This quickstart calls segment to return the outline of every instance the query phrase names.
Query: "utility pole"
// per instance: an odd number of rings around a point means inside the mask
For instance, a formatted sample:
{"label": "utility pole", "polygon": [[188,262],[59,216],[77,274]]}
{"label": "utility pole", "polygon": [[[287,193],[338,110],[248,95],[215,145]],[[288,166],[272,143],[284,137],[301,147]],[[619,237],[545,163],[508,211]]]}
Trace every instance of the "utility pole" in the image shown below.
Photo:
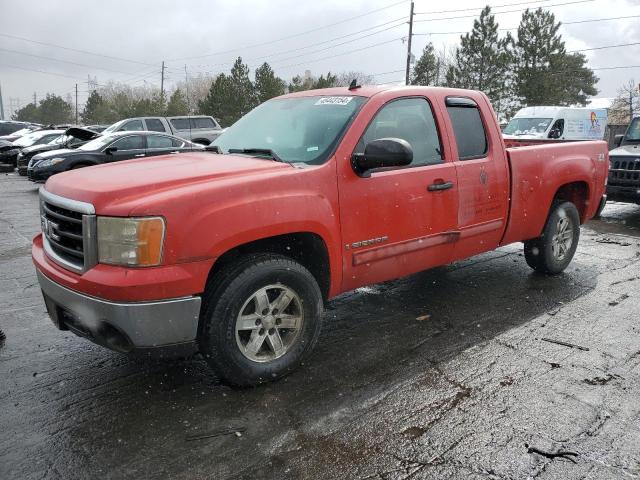
{"label": "utility pole", "polygon": [[34,106],[37,106],[37,97],[36,92],[34,92],[33,97],[33,102]]}
{"label": "utility pole", "polygon": [[75,124],[78,125],[78,85],[76,82],[75,87]]}
{"label": "utility pole", "polygon": [[2,96],[1,85],[0,86],[0,120],[4,120],[5,119],[4,112],[3,100]]}
{"label": "utility pole", "polygon": [[161,78],[161,99],[164,99],[164,77],[165,68],[165,63],[166,62],[162,61]]}
{"label": "utility pole", "polygon": [[406,72],[406,82],[405,80],[406,85],[410,85],[410,70],[411,56],[412,34],[414,11],[414,4],[413,0],[412,0],[410,7],[409,28],[409,32],[407,46]]}

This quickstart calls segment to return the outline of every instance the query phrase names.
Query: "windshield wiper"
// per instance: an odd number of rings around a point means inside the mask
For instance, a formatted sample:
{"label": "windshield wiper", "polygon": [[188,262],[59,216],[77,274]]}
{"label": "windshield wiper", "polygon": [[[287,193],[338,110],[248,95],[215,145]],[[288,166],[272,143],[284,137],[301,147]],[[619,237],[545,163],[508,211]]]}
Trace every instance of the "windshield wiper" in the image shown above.
{"label": "windshield wiper", "polygon": [[254,155],[260,156],[261,155],[265,155],[271,158],[276,161],[280,162],[287,163],[276,154],[273,150],[266,148],[246,148],[236,149],[232,148],[228,150],[228,153],[236,153]]}

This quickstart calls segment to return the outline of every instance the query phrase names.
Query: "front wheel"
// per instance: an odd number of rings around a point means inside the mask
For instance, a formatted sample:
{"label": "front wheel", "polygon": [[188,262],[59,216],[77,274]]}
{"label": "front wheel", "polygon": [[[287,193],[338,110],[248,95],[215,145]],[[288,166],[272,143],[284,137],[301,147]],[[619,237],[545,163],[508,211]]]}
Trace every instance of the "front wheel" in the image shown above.
{"label": "front wheel", "polygon": [[558,202],[553,205],[541,237],[524,242],[525,259],[530,267],[539,272],[550,274],[558,274],[565,270],[570,263],[575,253],[578,244],[580,232],[580,219],[578,211],[574,204],[570,202]]}
{"label": "front wheel", "polygon": [[205,293],[203,312],[201,316],[202,328],[200,336],[200,348],[207,361],[225,382],[240,386],[251,386],[277,379],[291,372],[314,347],[320,332],[322,309],[322,296],[316,280],[308,270],[296,262],[284,256],[266,254],[241,259],[218,273],[218,279],[210,284]]}

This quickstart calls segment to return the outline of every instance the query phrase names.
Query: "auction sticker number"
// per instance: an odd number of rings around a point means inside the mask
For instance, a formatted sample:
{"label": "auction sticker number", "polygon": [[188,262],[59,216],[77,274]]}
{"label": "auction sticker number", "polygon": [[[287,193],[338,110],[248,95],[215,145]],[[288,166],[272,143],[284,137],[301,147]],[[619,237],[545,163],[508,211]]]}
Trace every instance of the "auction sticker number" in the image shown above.
{"label": "auction sticker number", "polygon": [[347,105],[354,97],[342,96],[335,96],[333,97],[322,97],[316,101],[315,105]]}

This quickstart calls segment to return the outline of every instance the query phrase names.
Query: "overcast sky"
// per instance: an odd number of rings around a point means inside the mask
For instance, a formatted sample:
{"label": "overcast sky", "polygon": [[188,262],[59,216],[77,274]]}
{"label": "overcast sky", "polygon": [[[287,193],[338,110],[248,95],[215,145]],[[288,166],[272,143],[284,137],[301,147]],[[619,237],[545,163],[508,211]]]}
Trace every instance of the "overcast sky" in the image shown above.
{"label": "overcast sky", "polygon": [[[35,91],[39,98],[49,91],[64,96],[73,93],[76,81],[79,85],[79,104],[87,98],[87,74],[104,83],[112,79],[138,85],[160,85],[160,64],[165,59],[167,66],[167,86],[184,77],[185,64],[190,75],[200,72],[227,72],[234,59],[240,54],[252,70],[267,60],[279,76],[287,80],[308,70],[317,75],[324,72],[361,71],[375,75],[377,83],[401,81],[404,77],[409,0],[327,0],[310,2],[301,0],[133,1],[50,0],[36,3],[0,0],[0,17],[4,21],[0,33],[0,80],[6,113],[13,106],[31,102]],[[640,42],[640,0],[544,0],[491,0],[500,28],[517,27],[523,8],[545,6],[562,22],[637,16],[632,18],[565,25],[560,29],[569,51]],[[485,2],[478,0],[457,0],[446,2],[415,0],[414,51],[417,57],[427,42],[432,41],[437,49],[454,47],[459,41],[459,33],[441,33],[468,31]],[[591,68],[640,66],[640,45],[585,51]],[[612,97],[621,84],[631,79],[640,80],[640,67],[597,71],[599,97]]]}

